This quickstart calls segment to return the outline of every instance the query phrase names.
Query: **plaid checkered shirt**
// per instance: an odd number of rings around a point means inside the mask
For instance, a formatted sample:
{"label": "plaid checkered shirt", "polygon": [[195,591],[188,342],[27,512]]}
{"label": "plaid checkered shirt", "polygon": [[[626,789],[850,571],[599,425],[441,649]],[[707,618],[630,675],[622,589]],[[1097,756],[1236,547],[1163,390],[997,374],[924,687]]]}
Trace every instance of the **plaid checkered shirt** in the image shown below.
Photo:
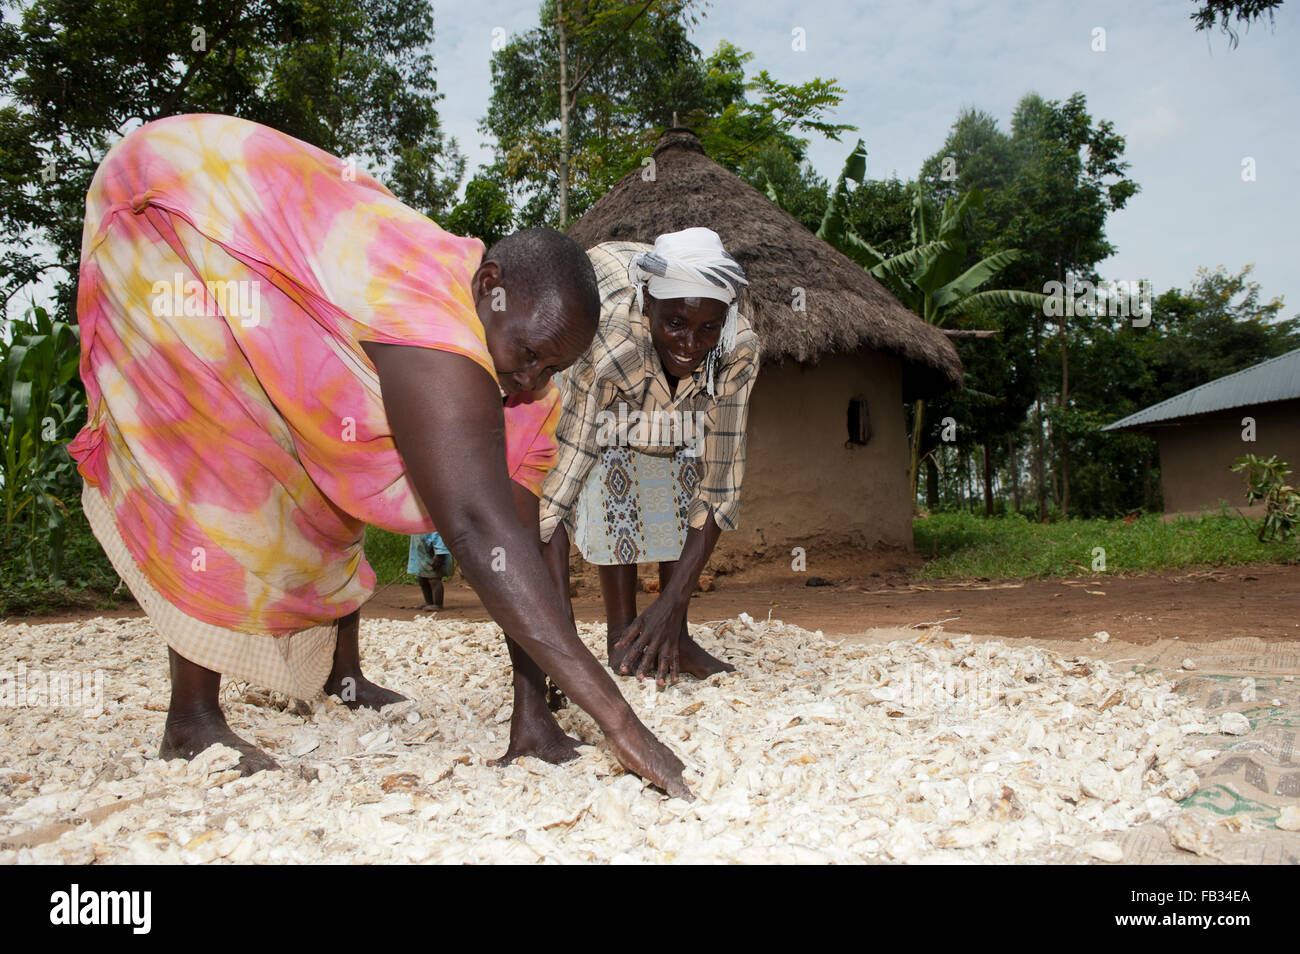
{"label": "plaid checkered shirt", "polygon": [[[604,443],[611,439],[622,403],[624,423],[630,410],[639,410],[650,419],[657,413],[701,424],[704,436],[693,444],[679,440],[675,446],[694,446],[701,466],[701,478],[688,512],[689,527],[703,529],[711,506],[718,526],[725,530],[736,528],[745,463],[748,402],[758,372],[760,353],[759,340],[745,316],[739,314],[735,349],[715,368],[714,397],[708,394],[703,362],[690,378],[679,380],[675,394],[669,391],[668,382],[652,340],[648,318],[637,307],[635,290],[628,279],[628,266],[635,255],[652,249],[648,244],[609,241],[588,251],[599,283],[601,314],[597,335],[587,352],[554,379],[561,391],[562,408],[555,435],[559,456],[544,485],[541,503],[541,539],[547,542],[562,519],[573,534],[575,504]],[[617,432],[632,446],[648,454],[667,455],[676,447],[663,445],[660,434],[648,443],[638,441],[638,431],[624,426]]]}

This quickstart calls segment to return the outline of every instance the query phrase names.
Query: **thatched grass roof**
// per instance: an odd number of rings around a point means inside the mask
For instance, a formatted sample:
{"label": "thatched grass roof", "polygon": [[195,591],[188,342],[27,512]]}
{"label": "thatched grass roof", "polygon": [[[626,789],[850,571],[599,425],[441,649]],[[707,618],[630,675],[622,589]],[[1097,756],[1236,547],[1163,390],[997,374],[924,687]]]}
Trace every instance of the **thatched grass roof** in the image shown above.
{"label": "thatched grass roof", "polygon": [[[851,352],[866,347],[897,355],[904,364],[904,398],[933,396],[961,384],[963,370],[956,350],[943,333],[911,313],[859,265],[819,239],[760,192],[707,157],[697,137],[686,129],[669,129],[655,149],[652,182],[643,168],[631,171],[569,228],[567,233],[587,249],[604,241],[621,240],[652,243],[658,234],[694,226],[712,227],[745,270],[750,283],[747,307],[768,360],[814,363],[827,354]],[[804,311],[795,310],[796,287],[804,289]]]}

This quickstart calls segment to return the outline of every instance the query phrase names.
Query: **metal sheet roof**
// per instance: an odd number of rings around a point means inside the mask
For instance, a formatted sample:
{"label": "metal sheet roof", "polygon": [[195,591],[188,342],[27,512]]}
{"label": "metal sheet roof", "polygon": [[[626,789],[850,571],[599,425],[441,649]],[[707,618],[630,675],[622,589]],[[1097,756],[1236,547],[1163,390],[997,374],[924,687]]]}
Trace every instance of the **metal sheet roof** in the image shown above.
{"label": "metal sheet roof", "polygon": [[1189,390],[1131,415],[1104,427],[1104,431],[1137,429],[1144,426],[1171,423],[1182,418],[1235,408],[1300,398],[1300,348]]}

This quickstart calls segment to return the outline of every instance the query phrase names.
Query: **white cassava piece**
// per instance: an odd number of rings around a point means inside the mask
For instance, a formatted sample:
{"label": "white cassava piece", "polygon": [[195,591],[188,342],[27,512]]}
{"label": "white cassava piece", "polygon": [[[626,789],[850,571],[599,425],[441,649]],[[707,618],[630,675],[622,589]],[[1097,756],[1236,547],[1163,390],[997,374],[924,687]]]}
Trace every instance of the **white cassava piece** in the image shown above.
{"label": "white cassava piece", "polygon": [[[233,750],[214,747],[190,762],[156,760],[168,697],[165,647],[143,618],[0,626],[4,664],[104,674],[101,712],[22,705],[0,709],[0,840],[20,847],[0,850],[2,863],[408,862],[752,862],[1123,860],[1117,834],[1148,821],[1167,822],[1175,845],[1206,848],[1208,836],[1184,829],[1177,801],[1196,790],[1195,766],[1214,754],[1194,736],[1220,729],[1160,675],[1036,648],[949,636],[933,625],[920,636],[877,645],[832,640],[779,622],[741,618],[691,628],[703,645],[740,670],[705,682],[686,680],[662,693],[627,678],[618,683],[644,722],[683,758],[697,801],[670,800],[621,769],[591,719],[571,704],[557,716],[566,731],[592,743],[573,763],[555,767],[528,757],[504,769],[486,764],[506,749],[511,709],[508,658],[496,625],[455,621],[363,621],[361,643],[367,674],[412,698],[379,712],[351,712],[325,696],[304,703],[237,682],[223,685],[222,704],[233,729],[277,758],[284,770],[238,778]],[[579,631],[592,649],[603,649],[604,626],[583,624]]]}
{"label": "white cassava piece", "polygon": [[1251,726],[1248,718],[1239,712],[1228,712],[1220,716],[1221,730],[1224,734],[1237,736],[1245,734],[1250,731]]}

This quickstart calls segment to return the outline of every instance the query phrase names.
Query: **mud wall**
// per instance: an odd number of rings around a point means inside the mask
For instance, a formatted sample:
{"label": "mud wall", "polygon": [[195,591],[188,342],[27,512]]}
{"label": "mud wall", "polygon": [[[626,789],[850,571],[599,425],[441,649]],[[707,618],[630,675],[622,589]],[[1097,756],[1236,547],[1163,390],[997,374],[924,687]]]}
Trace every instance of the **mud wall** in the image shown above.
{"label": "mud wall", "polygon": [[[1236,458],[1251,453],[1261,457],[1276,455],[1290,464],[1294,473],[1290,479],[1294,483],[1300,470],[1300,398],[1198,416],[1167,427],[1151,428],[1159,447],[1164,504],[1166,513],[1195,512],[1205,507],[1217,510],[1221,498],[1232,507],[1245,507],[1245,475],[1228,470]],[[1255,418],[1255,442],[1244,441],[1242,420],[1245,416]]]}
{"label": "mud wall", "polygon": [[[851,355],[832,356],[812,367],[791,362],[763,365],[751,399],[747,468],[742,491],[739,529],[722,535],[718,553],[748,553],[814,546],[821,542],[912,547],[911,508],[907,485],[908,450],[901,396],[902,370],[897,358],[874,351],[861,351]],[[853,398],[865,397],[871,434],[866,445],[849,444],[848,409]]]}

